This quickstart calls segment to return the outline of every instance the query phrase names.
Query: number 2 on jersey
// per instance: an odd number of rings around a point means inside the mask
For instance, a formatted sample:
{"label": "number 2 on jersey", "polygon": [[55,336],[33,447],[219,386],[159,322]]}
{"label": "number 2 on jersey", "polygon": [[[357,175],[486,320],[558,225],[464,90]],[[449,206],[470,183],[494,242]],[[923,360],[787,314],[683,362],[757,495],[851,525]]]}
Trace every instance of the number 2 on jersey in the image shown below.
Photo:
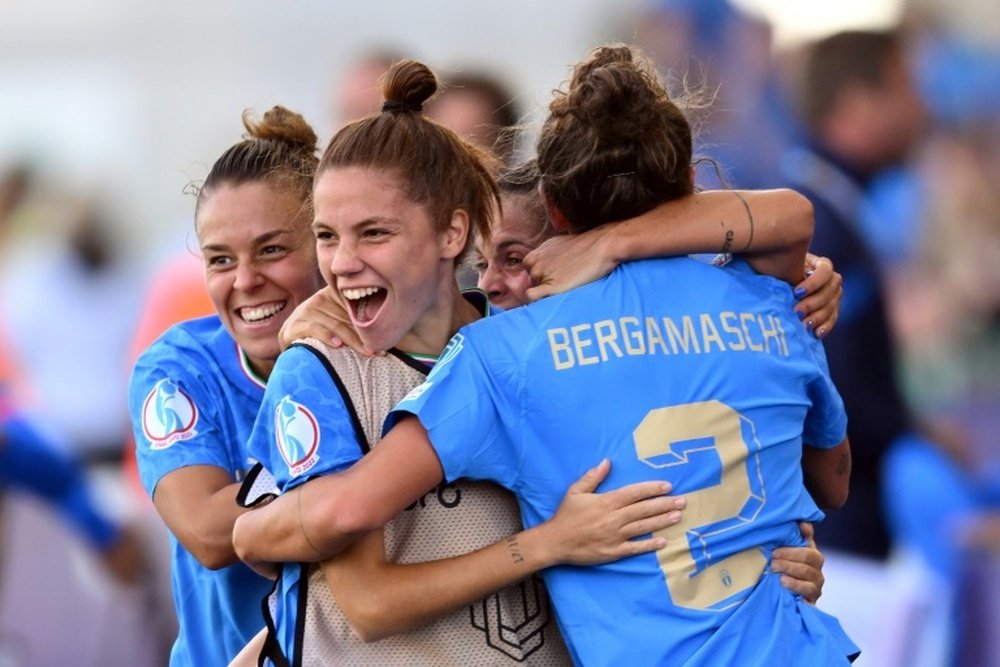
{"label": "number 2 on jersey", "polygon": [[721,559],[712,554],[719,535],[753,522],[766,501],[759,461],[760,446],[751,422],[730,407],[716,400],[654,409],[647,413],[633,434],[637,456],[645,464],[658,469],[692,465],[692,455],[714,449],[722,465],[721,483],[684,493],[688,503],[680,522],[655,533],[667,540],[667,545],[656,554],[674,605],[692,609],[724,609],[737,603],[739,594],[754,585],[760,577],[766,563],[763,553],[756,546]]}

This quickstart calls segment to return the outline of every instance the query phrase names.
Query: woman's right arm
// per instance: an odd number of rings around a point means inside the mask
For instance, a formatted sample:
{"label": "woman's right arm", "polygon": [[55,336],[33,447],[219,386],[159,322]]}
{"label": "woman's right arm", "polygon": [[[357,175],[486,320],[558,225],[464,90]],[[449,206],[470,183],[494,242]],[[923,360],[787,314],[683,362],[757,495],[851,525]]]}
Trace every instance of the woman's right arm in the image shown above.
{"label": "woman's right arm", "polygon": [[607,224],[580,234],[556,237],[524,258],[535,284],[527,293],[533,300],[590,282],[606,275],[624,261],[709,252],[730,253],[744,255],[757,271],[796,284],[802,279],[806,252],[812,237],[814,225],[812,203],[805,197],[791,189],[753,191],[705,191],[664,203],[637,217],[620,222]]}
{"label": "woman's right arm", "polygon": [[247,511],[236,504],[236,495],[240,487],[240,483],[233,483],[230,474],[221,468],[209,465],[192,465],[178,468],[164,475],[157,484],[153,498],[154,505],[167,526],[179,541],[204,567],[214,570],[228,566],[239,560],[233,548],[232,533],[236,518]]}
{"label": "woman's right arm", "polygon": [[664,546],[663,538],[634,539],[678,522],[685,499],[663,495],[670,491],[669,483],[659,481],[638,483],[604,493],[595,492],[610,470],[610,462],[603,461],[570,487],[557,511],[550,520],[469,554],[429,562],[406,564],[386,563],[382,530],[375,531],[321,565],[333,596],[358,635],[367,642],[415,629],[453,612],[548,567],[561,564],[592,565],[655,550]]}

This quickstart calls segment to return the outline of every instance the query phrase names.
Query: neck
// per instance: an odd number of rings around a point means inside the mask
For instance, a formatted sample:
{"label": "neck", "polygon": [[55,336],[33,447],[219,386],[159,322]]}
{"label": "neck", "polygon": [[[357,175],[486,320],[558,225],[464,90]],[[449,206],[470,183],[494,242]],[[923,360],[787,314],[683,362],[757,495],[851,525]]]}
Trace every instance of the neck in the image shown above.
{"label": "neck", "polygon": [[400,350],[411,353],[436,355],[440,353],[453,335],[463,326],[480,319],[481,313],[462,296],[452,271],[440,284],[433,303],[423,314],[411,329],[396,346]]}

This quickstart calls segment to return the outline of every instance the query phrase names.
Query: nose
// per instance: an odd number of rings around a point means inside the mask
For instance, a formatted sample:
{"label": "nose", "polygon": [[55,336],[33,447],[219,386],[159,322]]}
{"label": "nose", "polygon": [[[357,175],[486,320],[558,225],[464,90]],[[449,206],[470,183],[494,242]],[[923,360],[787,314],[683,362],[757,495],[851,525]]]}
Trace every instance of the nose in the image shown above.
{"label": "nose", "polygon": [[481,289],[486,292],[490,299],[498,297],[502,295],[504,291],[504,283],[498,269],[497,270],[493,264],[489,264],[480,272],[477,286]]}
{"label": "nose", "polygon": [[338,276],[348,276],[360,272],[363,267],[363,263],[358,254],[356,245],[352,242],[348,240],[341,240],[337,245],[330,262],[330,270],[333,275]]}
{"label": "nose", "polygon": [[245,292],[250,292],[263,283],[263,276],[254,263],[250,262],[244,262],[239,264],[236,270],[234,285],[234,289]]}

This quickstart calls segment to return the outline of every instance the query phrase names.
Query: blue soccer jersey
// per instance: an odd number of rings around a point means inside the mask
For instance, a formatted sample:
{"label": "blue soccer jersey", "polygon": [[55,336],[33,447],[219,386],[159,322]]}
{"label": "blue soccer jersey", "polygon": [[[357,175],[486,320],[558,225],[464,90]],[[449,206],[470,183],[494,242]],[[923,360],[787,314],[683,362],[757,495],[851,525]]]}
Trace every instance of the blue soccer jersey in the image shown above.
{"label": "blue soccer jersey", "polygon": [[[169,472],[191,465],[211,465],[227,471],[237,483],[253,463],[245,446],[264,393],[264,385],[248,366],[245,357],[216,315],[174,325],[149,347],[137,360],[129,384],[129,403],[137,450],[137,460],[142,483],[152,498],[159,480]],[[205,568],[171,535],[173,553],[172,582],[180,632],[171,653],[171,666],[205,665],[226,665],[263,626],[261,603],[273,584],[239,563],[214,571]]]}
{"label": "blue soccer jersey", "polygon": [[602,491],[649,479],[666,479],[689,501],[680,524],[662,531],[668,545],[660,551],[597,567],[557,567],[544,572],[562,629],[579,665],[839,665],[857,650],[835,621],[784,588],[768,566],[773,547],[803,543],[796,521],[823,518],[804,488],[800,464],[803,441],[818,447],[834,447],[845,438],[846,420],[841,401],[827,374],[821,346],[793,316],[791,291],[784,283],[754,274],[742,259],[720,269],[688,258],[626,263],[603,281],[465,327],[451,342],[426,382],[400,403],[393,419],[405,412],[416,414],[427,430],[449,480],[464,477],[494,480],[516,493],[526,526],[538,525],[553,515],[568,485],[606,456],[613,464]]}

